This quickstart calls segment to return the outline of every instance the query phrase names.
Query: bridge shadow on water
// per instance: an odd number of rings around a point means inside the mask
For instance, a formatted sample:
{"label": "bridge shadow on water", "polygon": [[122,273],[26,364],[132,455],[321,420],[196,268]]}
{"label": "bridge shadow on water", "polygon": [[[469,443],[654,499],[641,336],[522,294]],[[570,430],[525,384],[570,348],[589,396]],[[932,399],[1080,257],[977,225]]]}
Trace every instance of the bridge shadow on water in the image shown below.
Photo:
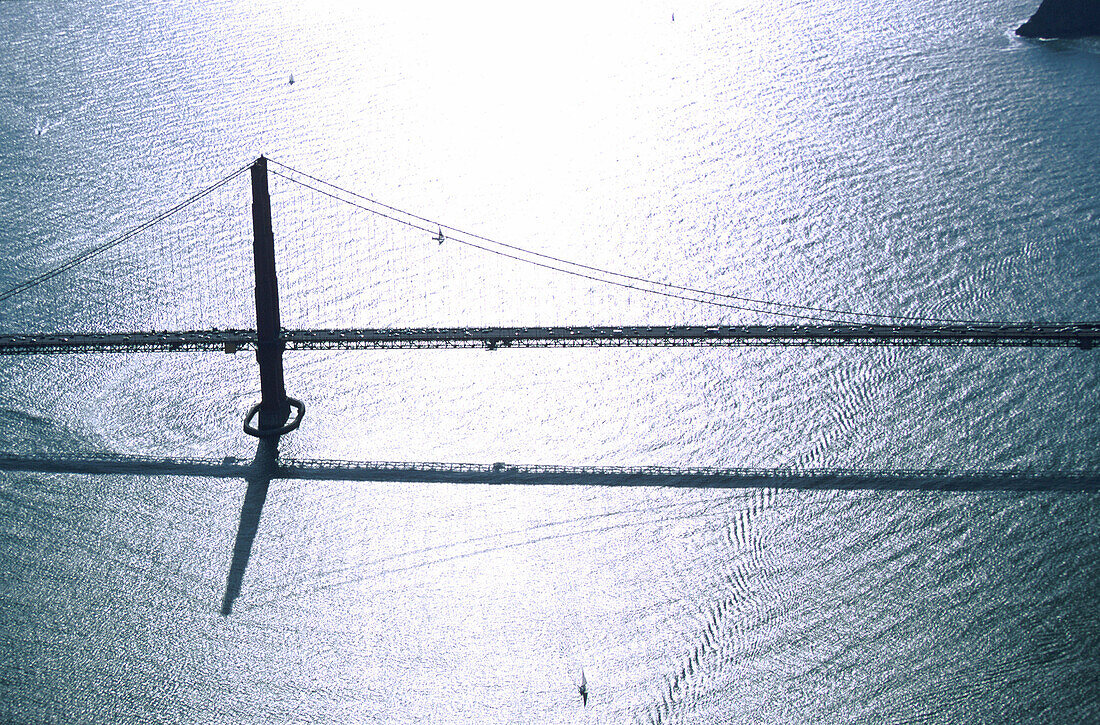
{"label": "bridge shadow on water", "polygon": [[723,468],[646,466],[589,466],[371,461],[279,458],[276,442],[260,441],[253,461],[234,458],[158,457],[102,453],[65,457],[31,457],[0,454],[0,471],[105,475],[180,476],[245,479],[252,494],[246,493],[246,502],[264,500],[267,486],[275,479],[499,485],[521,485],[708,488],[770,488],[803,490],[980,491],[1100,491],[1100,470],[867,469]]}
{"label": "bridge shadow on water", "polygon": [[1100,492],[1100,471],[908,470],[704,468],[537,465],[347,461],[319,459],[279,459],[277,441],[261,440],[252,462],[232,458],[185,458],[136,456],[101,453],[69,457],[29,457],[0,454],[0,471],[101,475],[186,476],[243,479],[247,484],[220,612],[228,617],[240,592],[270,485],[274,479],[533,486],[576,486],[706,488],[720,489],[763,488],[810,490],[942,491],[947,492]]}

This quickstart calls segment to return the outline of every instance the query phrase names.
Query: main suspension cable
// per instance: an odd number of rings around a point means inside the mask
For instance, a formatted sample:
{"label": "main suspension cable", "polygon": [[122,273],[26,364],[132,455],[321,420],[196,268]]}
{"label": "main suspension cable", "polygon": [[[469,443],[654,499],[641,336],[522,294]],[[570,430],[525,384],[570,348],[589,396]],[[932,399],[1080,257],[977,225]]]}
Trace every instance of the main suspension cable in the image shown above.
{"label": "main suspension cable", "polygon": [[[579,278],[664,297],[753,313],[781,316],[809,321],[843,324],[844,320],[786,312],[759,309],[713,300],[700,299],[670,292],[649,289],[625,282],[605,279],[584,273],[525,258],[455,237],[448,237],[446,240],[488,253],[546,269],[559,272]],[[430,234],[434,230],[416,223],[394,217],[346,199],[270,169],[272,174],[331,198],[368,212]]]}
{"label": "main suspension cable", "polygon": [[146,221],[99,245],[88,249],[43,273],[13,287],[0,294],[0,302],[38,286],[98,255],[138,235],[185,208],[198,201],[229,182],[250,168],[254,164],[250,162],[220,180],[196,193],[167,210],[160,213]]}
{"label": "main suspension cable", "polygon": [[[927,322],[946,324],[998,324],[998,321],[933,317],[847,310],[773,301],[684,286],[600,268],[564,259],[503,242],[422,216],[379,201],[297,169],[269,157],[268,161],[301,176],[394,213],[461,235],[534,257],[604,275],[693,294],[711,296],[759,305],[777,307],[827,315],[866,317],[898,321]],[[598,278],[521,258],[451,237],[446,238],[478,249],[568,274],[645,292],[722,307],[814,321],[847,322],[833,317],[821,317],[767,310],[763,310],[664,293]],[[357,204],[288,176],[271,170],[275,174],[330,197],[382,217],[430,233],[436,231],[383,212]]]}

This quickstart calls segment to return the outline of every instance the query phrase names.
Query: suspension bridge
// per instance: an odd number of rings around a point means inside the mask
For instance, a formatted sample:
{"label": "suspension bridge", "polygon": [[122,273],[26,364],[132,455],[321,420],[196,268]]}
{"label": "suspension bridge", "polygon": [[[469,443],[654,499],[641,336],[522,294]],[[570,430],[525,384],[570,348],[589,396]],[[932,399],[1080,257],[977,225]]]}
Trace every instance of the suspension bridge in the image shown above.
{"label": "suspension bridge", "polygon": [[[857,345],[1071,347],[1088,350],[1100,343],[1100,322],[1005,322],[896,315],[783,303],[674,284],[579,263],[487,238],[407,212],[262,156],[255,161],[151,219],[1,293],[0,303],[14,299],[153,228],[248,171],[251,177],[252,255],[255,328],[89,332],[77,330],[0,334],[0,354],[13,355],[114,352],[255,351],[258,364],[262,399],[246,415],[244,430],[257,437],[275,437],[294,430],[301,422],[305,404],[286,395],[283,372],[283,351],[296,350],[582,347],[693,347]],[[438,245],[449,242],[543,270],[644,295],[783,318],[784,323],[695,325],[600,325],[429,327],[424,326],[291,328],[282,325],[269,186],[269,161],[278,168],[270,172],[310,191],[428,235]]]}

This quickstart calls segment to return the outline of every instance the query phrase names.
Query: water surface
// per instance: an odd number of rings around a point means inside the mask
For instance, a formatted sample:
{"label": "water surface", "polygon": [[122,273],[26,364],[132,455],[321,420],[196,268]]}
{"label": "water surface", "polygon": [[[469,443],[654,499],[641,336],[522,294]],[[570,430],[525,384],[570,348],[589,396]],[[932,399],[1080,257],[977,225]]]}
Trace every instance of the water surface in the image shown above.
{"label": "water surface", "polygon": [[[221,3],[0,3],[0,241],[3,290],[166,208],[263,153],[369,196],[511,244],[660,281],[827,309],[971,319],[1094,320],[1100,317],[1099,51],[1094,41],[1023,43],[1010,33],[1034,8],[1024,2],[827,4],[767,0],[735,3],[434,7],[429,2],[370,9],[332,3],[307,8]],[[3,718],[15,721],[635,722],[1084,721],[1097,717],[1097,495],[1058,487],[893,490],[885,481],[852,490],[764,481],[740,489],[588,486],[549,477],[537,484],[265,479],[259,464],[246,477],[0,472]],[[287,354],[287,390],[309,406],[304,426],[280,444],[284,458],[797,468],[1098,470],[1100,391],[1094,354],[1075,350],[886,349],[395,351]],[[752,321],[766,318],[739,310],[691,305],[539,272],[464,250],[329,200],[276,176],[272,185],[285,325],[430,325]],[[17,357],[0,361],[0,451],[63,463],[94,453],[253,461],[258,451],[239,421],[259,393],[254,362],[245,354]],[[243,178],[152,231],[0,307],[5,331],[236,326],[249,323],[249,194]],[[232,614],[221,615],[247,490],[270,483]],[[584,708],[576,689],[582,667],[591,696]]]}

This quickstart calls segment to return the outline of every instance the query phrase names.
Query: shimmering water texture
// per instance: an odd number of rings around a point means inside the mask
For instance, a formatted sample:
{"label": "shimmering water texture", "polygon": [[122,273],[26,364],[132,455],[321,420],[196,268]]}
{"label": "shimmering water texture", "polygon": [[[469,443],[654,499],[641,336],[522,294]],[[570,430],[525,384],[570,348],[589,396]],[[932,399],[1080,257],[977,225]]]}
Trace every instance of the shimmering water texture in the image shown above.
{"label": "shimmering water texture", "polygon": [[[1094,351],[1071,349],[562,349],[298,351],[285,355],[287,392],[307,402],[303,427],[267,450],[241,432],[241,417],[260,396],[254,355],[213,352],[4,356],[0,361],[0,720],[14,722],[362,722],[525,723],[1087,722],[1100,719],[1098,592],[1100,380]],[[283,320],[285,327],[507,325],[752,324],[807,308],[926,318],[1060,322],[1100,320],[1100,49],[1094,40],[1026,42],[1012,33],[1035,7],[1010,0],[862,4],[755,0],[734,3],[456,4],[404,3],[366,9],[355,3],[0,3],[0,293],[105,243],[263,154],[357,193],[449,226],[446,238],[314,192],[288,170],[270,181]],[[0,304],[0,333],[238,328],[253,324],[250,194],[245,173],[167,220]],[[450,228],[641,279],[779,305],[707,306],[555,272],[454,243]]]}

